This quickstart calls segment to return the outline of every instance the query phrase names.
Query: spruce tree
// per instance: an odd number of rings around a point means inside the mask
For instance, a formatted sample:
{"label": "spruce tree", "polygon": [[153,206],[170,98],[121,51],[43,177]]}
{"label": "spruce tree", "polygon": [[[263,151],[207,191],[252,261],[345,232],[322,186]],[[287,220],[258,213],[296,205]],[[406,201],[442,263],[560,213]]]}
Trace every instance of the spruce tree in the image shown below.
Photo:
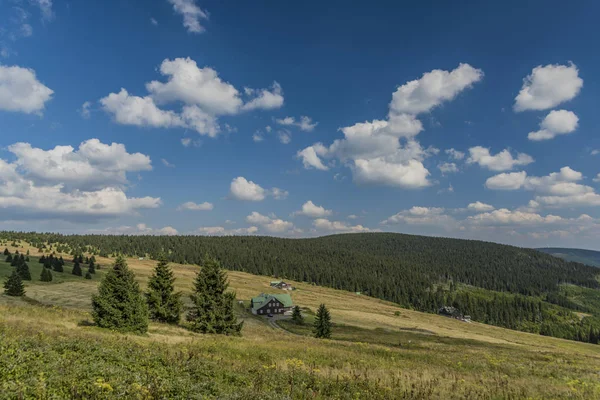
{"label": "spruce tree", "polygon": [[8,263],[11,263],[13,260],[13,258],[11,254],[9,253],[7,256],[5,261]]}
{"label": "spruce tree", "polygon": [[8,277],[4,284],[4,294],[11,296],[20,297],[25,295],[25,291],[23,283],[21,278],[19,274],[16,270],[13,270],[12,274]]}
{"label": "spruce tree", "polygon": [[96,268],[94,263],[91,259],[88,268],[88,272],[91,274],[95,274],[96,270]]}
{"label": "spruce tree", "polygon": [[3,254],[5,255],[3,256],[7,256],[11,253],[10,252],[6,247]]}
{"label": "spruce tree", "polygon": [[92,276],[89,270],[88,271],[85,276],[85,279],[92,279]]}
{"label": "spruce tree", "polygon": [[98,289],[98,294],[92,297],[92,304],[93,310],[92,315],[95,322],[100,327],[113,329],[122,332],[130,332],[143,333],[147,332],[148,324],[148,311],[147,306],[133,272],[129,270],[125,259],[120,255],[115,261],[114,265],[105,275]]}
{"label": "spruce tree", "polygon": [[291,318],[293,322],[299,325],[301,325],[304,323],[304,319],[301,313],[300,307],[296,305],[293,309],[292,316],[292,318]]}
{"label": "spruce tree", "polygon": [[330,314],[325,304],[321,304],[317,311],[316,318],[314,322],[314,327],[313,332],[315,338],[331,338],[331,319]]}
{"label": "spruce tree", "polygon": [[63,266],[57,258],[54,258],[52,261],[52,266],[55,272],[64,272],[64,270]]}
{"label": "spruce tree", "polygon": [[[148,305],[150,318],[157,321],[175,324],[179,323],[182,308],[181,293],[174,293],[174,283],[175,279],[172,269],[169,267],[165,257],[161,256],[148,283],[148,290],[146,293],[146,297]],[[93,265],[92,260],[89,265]]]}
{"label": "spruce tree", "polygon": [[77,262],[75,262],[72,270],[72,274],[78,276],[82,276],[82,270],[79,263]]}
{"label": "spruce tree", "polygon": [[51,282],[52,280],[53,279],[51,270],[43,266],[41,274],[40,279],[42,282]]}
{"label": "spruce tree", "polygon": [[193,305],[187,316],[190,327],[193,331],[204,333],[231,334],[239,334],[244,323],[238,323],[234,311],[235,294],[231,292],[226,292],[228,285],[226,273],[221,269],[221,265],[217,260],[205,258],[202,266],[197,275],[194,285],[194,291],[190,296]]}
{"label": "spruce tree", "polygon": [[24,261],[18,265],[16,269],[22,280],[26,280],[30,281],[32,280],[31,275],[29,268],[29,266]]}

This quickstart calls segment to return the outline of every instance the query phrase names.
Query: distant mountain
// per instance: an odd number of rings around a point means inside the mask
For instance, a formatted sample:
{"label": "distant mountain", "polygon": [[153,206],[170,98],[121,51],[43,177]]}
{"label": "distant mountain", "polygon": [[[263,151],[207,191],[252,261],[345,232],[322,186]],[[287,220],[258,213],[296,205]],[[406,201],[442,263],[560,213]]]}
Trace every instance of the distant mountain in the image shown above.
{"label": "distant mountain", "polygon": [[563,259],[569,261],[577,262],[596,267],[600,267],[600,251],[587,250],[583,249],[563,248],[538,248],[537,250]]}

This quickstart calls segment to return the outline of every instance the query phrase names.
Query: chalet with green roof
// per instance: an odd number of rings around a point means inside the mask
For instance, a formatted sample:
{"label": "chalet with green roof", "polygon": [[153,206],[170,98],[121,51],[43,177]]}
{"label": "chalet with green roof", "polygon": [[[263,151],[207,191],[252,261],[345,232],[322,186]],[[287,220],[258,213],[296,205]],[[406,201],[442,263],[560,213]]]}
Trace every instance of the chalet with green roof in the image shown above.
{"label": "chalet with green roof", "polygon": [[271,314],[275,315],[279,315],[291,312],[293,304],[290,294],[267,294],[263,293],[258,296],[251,299],[251,310],[254,315],[267,315]]}

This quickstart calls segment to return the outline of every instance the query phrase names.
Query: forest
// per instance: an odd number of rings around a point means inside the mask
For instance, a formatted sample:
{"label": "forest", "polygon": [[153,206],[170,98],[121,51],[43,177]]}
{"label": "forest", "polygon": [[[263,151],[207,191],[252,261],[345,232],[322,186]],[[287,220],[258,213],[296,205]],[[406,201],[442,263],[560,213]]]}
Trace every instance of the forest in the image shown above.
{"label": "forest", "polygon": [[22,239],[43,250],[51,242],[57,250],[77,254],[86,253],[112,257],[118,255],[157,258],[163,251],[170,262],[199,264],[206,255],[217,258],[227,269],[312,283],[323,286],[355,292],[390,301],[415,310],[436,313],[440,306],[452,305],[477,321],[513,329],[576,340],[597,343],[600,336],[600,309],[580,306],[561,293],[561,286],[567,284],[595,290],[600,289],[600,283],[597,279],[598,269],[575,262],[569,262],[535,250],[486,242],[388,233],[345,234],[306,239],[289,239],[255,236],[206,237],[202,236],[146,236],[68,235],[43,233],[1,232],[0,239],[7,240]]}

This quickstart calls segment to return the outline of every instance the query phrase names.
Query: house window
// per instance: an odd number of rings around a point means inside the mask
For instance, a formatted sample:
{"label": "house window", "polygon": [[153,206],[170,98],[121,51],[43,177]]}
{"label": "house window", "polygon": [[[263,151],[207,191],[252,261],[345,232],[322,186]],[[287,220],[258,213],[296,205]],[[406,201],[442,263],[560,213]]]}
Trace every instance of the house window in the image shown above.
{"label": "house window", "polygon": [[269,309],[267,309],[267,313],[270,313],[272,311]]}
{"label": "house window", "polygon": [[259,313],[262,314],[263,312],[263,310],[259,310]]}

